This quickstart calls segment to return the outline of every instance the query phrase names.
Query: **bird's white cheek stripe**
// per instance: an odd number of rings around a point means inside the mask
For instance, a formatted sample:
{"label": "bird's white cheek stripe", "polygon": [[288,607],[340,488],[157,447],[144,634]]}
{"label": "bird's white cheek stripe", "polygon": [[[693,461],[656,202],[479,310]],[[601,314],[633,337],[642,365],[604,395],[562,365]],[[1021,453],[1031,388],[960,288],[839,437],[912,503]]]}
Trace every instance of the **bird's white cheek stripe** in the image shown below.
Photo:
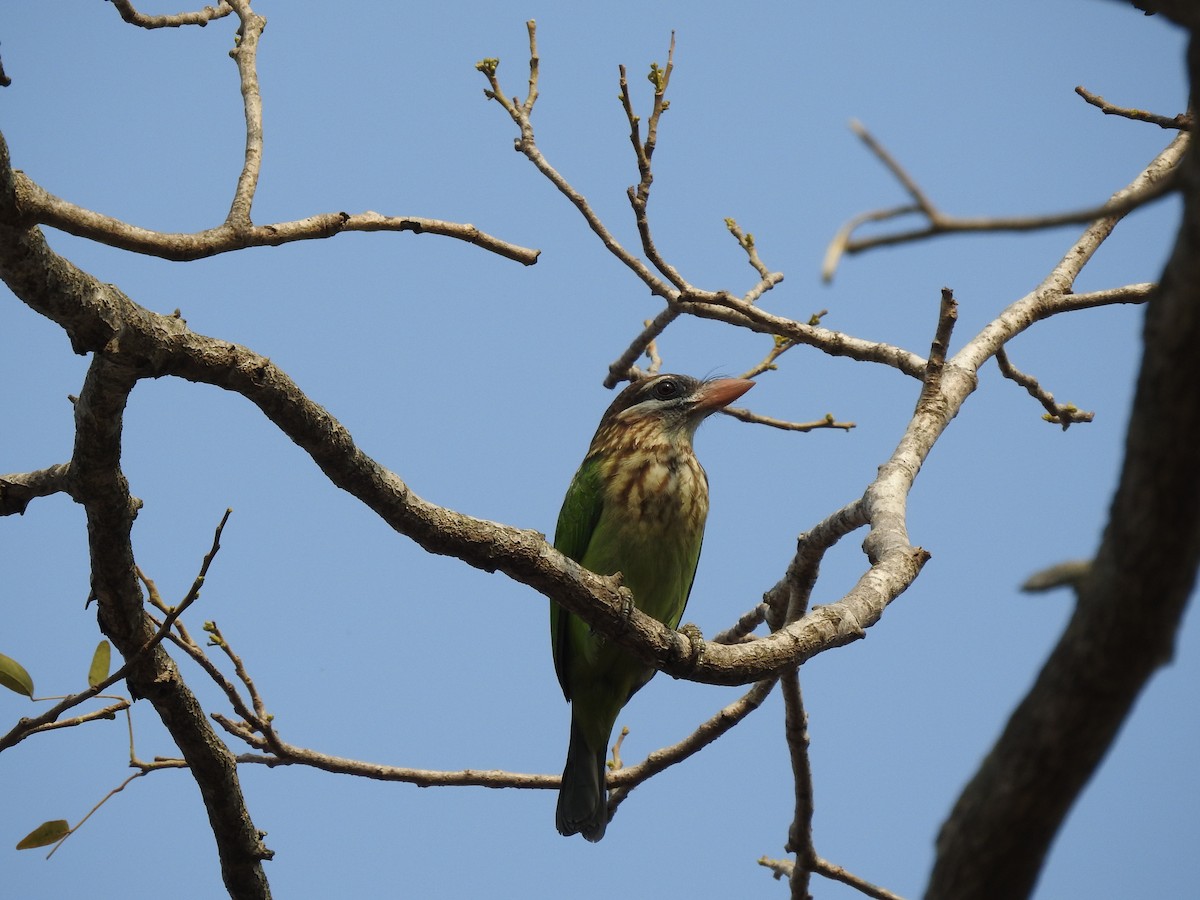
{"label": "bird's white cheek stripe", "polygon": [[617,413],[616,419],[623,421],[630,419],[639,417],[650,411],[651,401],[644,401]]}

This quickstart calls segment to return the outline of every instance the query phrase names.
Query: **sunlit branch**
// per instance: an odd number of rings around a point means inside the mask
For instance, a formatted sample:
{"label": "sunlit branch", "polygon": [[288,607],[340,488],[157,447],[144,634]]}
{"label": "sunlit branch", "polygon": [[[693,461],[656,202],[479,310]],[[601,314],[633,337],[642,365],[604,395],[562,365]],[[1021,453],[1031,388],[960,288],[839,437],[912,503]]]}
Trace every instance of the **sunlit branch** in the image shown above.
{"label": "sunlit branch", "polygon": [[1064,431],[1076,422],[1092,422],[1095,413],[1080,410],[1072,404],[1059,404],[1055,402],[1053,395],[1041,387],[1037,379],[1018,370],[1009,360],[1004,347],[996,351],[996,361],[1002,373],[1008,378],[1021,386],[1047,410],[1046,421],[1061,425]]}
{"label": "sunlit branch", "polygon": [[129,0],[109,0],[125,22],[147,29],[193,25],[204,27],[208,22],[228,15],[234,10],[226,0],[222,0],[215,6],[206,6],[199,10],[171,15],[155,15],[140,13]]}
{"label": "sunlit branch", "polygon": [[814,809],[812,774],[809,753],[808,719],[803,703],[798,670],[794,668],[780,677],[785,709],[785,737],[790,757],[793,777],[793,819],[788,832],[788,839],[785,849],[795,855],[796,863],[789,877],[790,894],[793,900],[808,900],[812,859],[817,855],[813,847],[812,824]]}
{"label": "sunlit branch", "polygon": [[1133,120],[1156,125],[1164,129],[1186,130],[1191,128],[1194,118],[1191,113],[1183,113],[1170,117],[1161,115],[1138,109],[1117,106],[1106,101],[1103,97],[1093,93],[1081,86],[1077,86],[1074,91],[1089,104],[1099,109],[1106,115],[1113,115]]}
{"label": "sunlit branch", "polygon": [[794,422],[775,418],[737,407],[727,407],[721,411],[731,417],[747,423],[762,425],[782,430],[802,432],[824,429],[838,429],[848,431],[856,427],[856,422],[837,422],[832,414],[827,414],[822,419],[809,422]]}
{"label": "sunlit branch", "polygon": [[436,234],[460,240],[526,265],[535,264],[540,251],[509,243],[477,229],[474,225],[408,216],[385,216],[373,211],[351,214],[343,212],[324,213],[297,220],[261,225],[236,226],[230,223],[193,233],[172,233],[149,230],[78,206],[47,192],[22,173],[16,172],[14,179],[23,214],[29,220],[107,245],[134,252],[176,261],[191,261],[252,247],[277,246],[297,241],[329,238],[342,233],[387,231]]}
{"label": "sunlit branch", "polygon": [[[1175,188],[1175,178],[1165,177],[1147,183],[1139,190],[1111,199],[1103,205],[1063,213],[1020,217],[958,217],[941,212],[905,170],[861,124],[854,120],[850,127],[893,175],[912,199],[914,203],[862,214],[853,218],[837,232],[826,253],[821,276],[827,281],[832,279],[843,256],[879,247],[915,241],[950,233],[983,232],[1031,231],[1087,222],[1112,216],[1121,216],[1166,194]],[[915,213],[922,214],[929,223],[922,227],[855,239],[853,234],[861,224],[890,220]]]}
{"label": "sunlit branch", "polygon": [[234,48],[230,53],[237,66],[243,103],[245,126],[245,143],[244,160],[226,222],[237,229],[251,226],[251,209],[261,171],[263,156],[263,108],[257,69],[257,48],[266,24],[265,18],[253,12],[247,0],[227,0],[240,20]]}

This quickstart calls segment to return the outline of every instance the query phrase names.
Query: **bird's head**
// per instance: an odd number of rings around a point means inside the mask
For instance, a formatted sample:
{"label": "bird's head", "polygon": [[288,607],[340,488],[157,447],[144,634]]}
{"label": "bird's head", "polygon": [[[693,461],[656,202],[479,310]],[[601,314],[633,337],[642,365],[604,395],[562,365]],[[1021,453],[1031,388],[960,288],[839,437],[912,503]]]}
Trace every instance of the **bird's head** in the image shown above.
{"label": "bird's head", "polygon": [[592,443],[594,450],[616,441],[621,444],[690,441],[701,421],[711,414],[727,406],[755,385],[752,380],[733,378],[702,381],[685,375],[664,374],[633,382],[616,397],[602,418]]}

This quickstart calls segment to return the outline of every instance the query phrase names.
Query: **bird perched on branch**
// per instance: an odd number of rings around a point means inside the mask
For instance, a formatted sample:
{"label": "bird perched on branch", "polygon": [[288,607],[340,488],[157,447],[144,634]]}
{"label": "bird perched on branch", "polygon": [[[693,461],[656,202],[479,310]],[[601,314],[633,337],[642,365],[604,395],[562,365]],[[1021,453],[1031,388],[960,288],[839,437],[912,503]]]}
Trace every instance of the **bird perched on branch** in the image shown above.
{"label": "bird perched on branch", "polygon": [[[603,415],[584,460],[569,486],[557,523],[554,547],[586,568],[602,576],[620,572],[637,608],[672,628],[677,627],[688,599],[700,554],[708,508],[707,476],[692,450],[693,435],[704,418],[730,404],[754,385],[747,379],[698,380],[687,376],[668,374],[637,381],[621,392]],[[556,825],[563,836],[579,833],[593,843],[603,837],[607,823],[606,762],[608,741],[620,709],[656,672],[551,601],[551,636],[557,677],[572,708],[569,748],[558,800]]]}

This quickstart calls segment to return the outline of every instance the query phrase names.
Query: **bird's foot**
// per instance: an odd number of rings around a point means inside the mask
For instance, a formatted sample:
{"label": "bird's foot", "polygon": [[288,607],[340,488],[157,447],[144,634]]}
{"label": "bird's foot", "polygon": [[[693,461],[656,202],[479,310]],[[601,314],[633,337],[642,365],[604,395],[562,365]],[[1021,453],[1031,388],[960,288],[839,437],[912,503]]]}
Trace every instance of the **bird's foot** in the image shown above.
{"label": "bird's foot", "polygon": [[706,643],[698,626],[692,623],[686,623],[678,629],[680,633],[687,637],[690,647],[690,652],[686,660],[687,671],[693,671],[703,658],[706,650]]}

